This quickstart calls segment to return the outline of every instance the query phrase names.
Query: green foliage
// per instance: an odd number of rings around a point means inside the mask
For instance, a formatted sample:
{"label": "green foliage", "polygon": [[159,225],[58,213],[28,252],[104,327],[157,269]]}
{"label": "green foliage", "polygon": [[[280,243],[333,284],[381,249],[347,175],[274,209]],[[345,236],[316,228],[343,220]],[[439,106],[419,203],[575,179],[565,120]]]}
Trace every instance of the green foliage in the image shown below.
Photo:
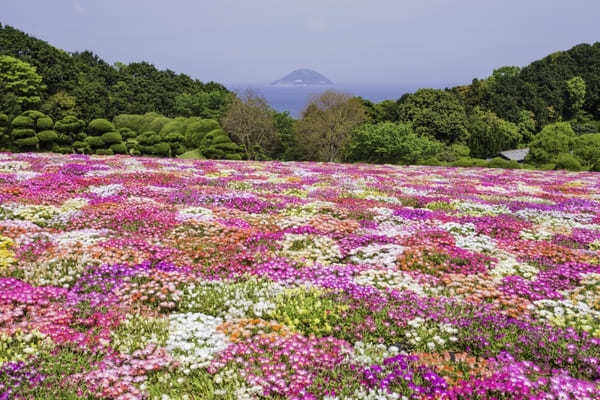
{"label": "green foliage", "polygon": [[104,133],[114,131],[115,129],[114,125],[106,119],[102,118],[98,118],[91,121],[88,126],[87,131],[88,135],[100,136]]}
{"label": "green foliage", "polygon": [[518,126],[519,133],[521,136],[521,143],[525,144],[529,143],[532,139],[536,132],[536,125],[535,116],[533,112],[526,110],[520,110],[519,114],[517,126]]}
{"label": "green foliage", "polygon": [[74,116],[78,114],[78,110],[76,106],[77,100],[75,97],[62,90],[60,90],[44,101],[40,108],[41,111],[56,119],[60,119],[70,115]]}
{"label": "green foliage", "polygon": [[572,171],[578,171],[582,170],[582,166],[575,156],[569,153],[560,153],[555,160],[555,169],[564,169]]}
{"label": "green foliage", "polygon": [[105,144],[101,137],[95,136],[87,136],[84,141],[86,145],[93,149],[101,148],[105,146]]}
{"label": "green foliage", "polygon": [[486,163],[485,166],[492,168],[516,169],[518,169],[522,168],[520,164],[516,161],[512,160],[507,160],[500,157],[495,157]]}
{"label": "green foliage", "polygon": [[237,160],[242,159],[242,149],[236,144],[232,142],[227,133],[220,129],[216,129],[206,134],[203,137],[198,150],[207,158],[216,159],[228,159]]}
{"label": "green foliage", "polygon": [[124,140],[135,138],[137,135],[137,133],[131,129],[126,127],[120,127],[122,128],[118,128],[117,131],[121,136]]}
{"label": "green foliage", "polygon": [[35,121],[31,118],[27,116],[23,115],[19,115],[13,119],[11,123],[11,127],[14,129],[23,128],[34,128],[35,124]]}
{"label": "green foliage", "polygon": [[132,131],[137,133],[141,133],[142,124],[143,118],[144,120],[144,115],[134,114],[121,114],[114,117],[113,121],[114,125],[118,130],[122,128],[127,128]]}
{"label": "green foliage", "polygon": [[112,155],[115,153],[110,149],[96,149],[95,152],[96,155]]}
{"label": "green foliage", "polygon": [[111,145],[110,148],[115,154],[126,154],[128,153],[128,149],[125,143],[118,143]]}
{"label": "green foliage", "polygon": [[451,166],[458,167],[484,167],[488,166],[487,162],[485,160],[466,157],[463,157],[456,160],[450,164]]}
{"label": "green foliage", "polygon": [[220,90],[205,92],[198,92],[193,94],[187,93],[182,93],[176,96],[174,106],[176,114],[188,117],[194,116],[209,119],[219,119],[223,117],[228,107],[231,103],[233,96],[230,92]]}
{"label": "green foliage", "polygon": [[31,137],[35,136],[35,130],[28,128],[20,128],[18,129],[12,129],[11,133],[13,138],[16,139]]}
{"label": "green foliage", "polygon": [[400,106],[400,117],[402,121],[412,122],[415,132],[419,135],[426,135],[432,138],[448,144],[459,142],[465,143],[468,139],[467,122],[467,115],[464,107],[456,96],[452,92],[433,89],[421,89],[408,97]]}
{"label": "green foliage", "polygon": [[600,133],[593,134],[585,134],[576,138],[574,142],[573,151],[575,156],[582,160],[585,165],[592,167],[597,164],[600,160]]}
{"label": "green foliage", "polygon": [[49,143],[56,142],[58,139],[58,135],[55,131],[51,130],[45,130],[40,132],[36,135],[40,143],[48,144]]}
{"label": "green foliage", "polygon": [[202,160],[207,158],[201,153],[199,149],[195,149],[184,153],[178,156],[178,158],[185,159],[195,159]]}
{"label": "green foliage", "polygon": [[45,116],[37,119],[36,124],[36,130],[38,131],[49,130],[53,129],[54,125],[53,120],[49,117]]}
{"label": "green foliage", "polygon": [[42,77],[36,72],[36,68],[29,64],[16,58],[6,55],[0,55],[0,110],[9,114],[15,114],[22,110],[28,109],[37,105],[41,102],[41,97],[45,87],[42,82]]}
{"label": "green foliage", "polygon": [[170,156],[171,151],[169,143],[161,142],[156,144],[153,147],[153,154],[161,156],[166,156],[164,157]]}
{"label": "green foliage", "polygon": [[202,140],[206,134],[217,129],[220,129],[220,125],[216,120],[210,119],[204,119],[194,118],[189,120],[185,127],[184,141],[185,145],[189,148],[196,148],[200,147]]}
{"label": "green foliage", "polygon": [[410,124],[385,122],[377,124],[365,124],[354,131],[346,148],[345,152],[347,161],[356,161],[380,163],[413,163],[431,157],[439,152],[443,148],[442,144],[425,136],[419,136],[414,133]]}
{"label": "green foliage", "polygon": [[485,158],[496,155],[501,151],[510,149],[516,147],[521,140],[521,136],[518,126],[510,122],[505,121],[498,117],[495,113],[488,111],[483,111],[476,106],[469,119],[469,130],[470,134],[468,143],[473,156],[481,158]]}
{"label": "green foliage", "polygon": [[17,147],[21,150],[26,151],[32,150],[36,148],[39,142],[38,138],[34,136],[30,137],[29,137],[18,139],[17,138],[14,142]]}
{"label": "green foliage", "polygon": [[567,153],[571,151],[574,140],[575,134],[569,123],[562,122],[546,126],[541,132],[536,135],[530,146],[530,151],[526,159],[537,164],[550,163],[561,153]]}
{"label": "green foliage", "polygon": [[583,106],[585,101],[586,91],[586,84],[584,80],[581,76],[576,76],[566,81],[567,90],[570,104],[570,109],[571,113],[576,114],[581,110]]}
{"label": "green foliage", "polygon": [[118,132],[114,131],[110,132],[107,132],[103,134],[102,134],[101,138],[104,143],[108,145],[120,143],[122,142],[122,137]]}
{"label": "green foliage", "polygon": [[85,122],[79,119],[74,116],[67,116],[55,122],[55,130],[61,133],[69,134],[70,136],[74,136],[74,134],[81,132],[85,126]]}

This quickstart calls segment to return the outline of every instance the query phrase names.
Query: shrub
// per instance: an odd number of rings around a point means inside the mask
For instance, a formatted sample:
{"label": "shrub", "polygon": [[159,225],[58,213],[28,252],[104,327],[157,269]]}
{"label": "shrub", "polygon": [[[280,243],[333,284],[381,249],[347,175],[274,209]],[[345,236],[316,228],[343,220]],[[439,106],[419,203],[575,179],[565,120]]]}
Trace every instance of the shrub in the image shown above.
{"label": "shrub", "polygon": [[58,132],[72,135],[78,133],[82,131],[85,125],[84,121],[81,120],[73,116],[67,116],[62,119],[57,121],[54,128]]}
{"label": "shrub", "polygon": [[201,160],[206,159],[206,158],[199,149],[195,149],[190,151],[189,151],[182,154],[178,156],[178,158],[185,159],[196,159]]}
{"label": "shrub", "polygon": [[109,121],[100,117],[99,119],[95,119],[90,122],[88,126],[87,133],[90,135],[99,136],[107,132],[114,131],[115,129],[113,124]]}
{"label": "shrub", "polygon": [[596,163],[600,158],[600,134],[596,133],[597,134],[585,134],[576,138],[574,143],[573,150],[574,155],[583,161],[584,164],[590,166]]}
{"label": "shrub", "polygon": [[73,150],[72,147],[68,146],[60,146],[55,144],[51,149],[52,152],[63,154],[68,154],[72,153]]}
{"label": "shrub", "polygon": [[51,130],[53,129],[54,125],[53,120],[49,117],[45,116],[37,119],[36,124],[36,128],[38,131]]}
{"label": "shrub", "polygon": [[19,139],[31,137],[35,136],[35,132],[33,129],[27,128],[19,128],[17,129],[12,129],[11,133],[13,138],[15,139]]}
{"label": "shrub", "polygon": [[112,132],[107,132],[102,135],[101,137],[104,143],[108,145],[113,144],[120,143],[122,142],[122,138],[120,134],[119,133],[115,131],[110,131]]}
{"label": "shrub", "polygon": [[87,136],[84,141],[89,147],[93,149],[100,148],[105,146],[105,144],[101,137],[95,136]]}
{"label": "shrub", "polygon": [[117,129],[127,128],[136,133],[136,134],[141,132],[142,123],[144,116],[135,114],[121,114],[114,117],[113,121],[114,125]]}
{"label": "shrub", "polygon": [[114,154],[112,150],[110,149],[96,149],[95,152],[96,155],[112,155]]}
{"label": "shrub", "polygon": [[152,153],[156,155],[165,156],[169,156],[170,154],[170,147],[169,143],[161,142],[156,144],[153,147]]}
{"label": "shrub", "polygon": [[19,115],[13,119],[11,123],[11,127],[14,129],[25,128],[34,128],[35,123],[33,119],[27,116],[21,115]]}
{"label": "shrub", "polygon": [[485,165],[485,160],[476,159],[465,157],[463,157],[449,164],[452,166],[457,167],[481,167]]}
{"label": "shrub", "polygon": [[125,143],[118,143],[111,145],[110,148],[115,154],[127,154],[128,150],[128,149]]}
{"label": "shrub", "polygon": [[18,148],[25,149],[30,149],[35,147],[38,145],[39,141],[37,137],[33,136],[34,137],[29,137],[15,140],[15,144]]}
{"label": "shrub", "polygon": [[64,145],[70,144],[74,141],[73,140],[69,135],[62,133],[60,133],[56,136],[58,136],[57,143]]}
{"label": "shrub", "polygon": [[137,133],[131,129],[126,127],[122,127],[122,128],[117,129],[117,131],[121,136],[124,139],[128,139],[135,138],[137,135]]}
{"label": "shrub", "polygon": [[0,113],[0,127],[7,127],[9,124],[9,119],[7,115],[3,113]]}
{"label": "shrub", "polygon": [[491,160],[487,161],[485,166],[492,168],[516,169],[521,169],[521,165],[517,162],[513,160],[506,160],[502,158],[498,157],[496,157]]}
{"label": "shrub", "polygon": [[561,153],[567,153],[571,151],[575,136],[575,134],[569,123],[562,122],[552,124],[545,126],[541,132],[536,135],[530,145],[530,151],[527,157],[527,161],[532,161],[537,164],[549,163]]}
{"label": "shrub", "polygon": [[563,169],[573,171],[578,171],[582,170],[582,166],[575,156],[569,153],[561,153],[556,157],[555,164],[555,169]]}
{"label": "shrub", "polygon": [[185,134],[185,145],[190,148],[195,148],[199,147],[204,136],[208,133],[215,130],[220,129],[220,125],[217,121],[210,119],[202,119],[192,118],[186,127]]}
{"label": "shrub", "polygon": [[47,143],[56,142],[59,138],[57,133],[55,131],[51,130],[45,130],[40,132],[36,135],[40,143]]}

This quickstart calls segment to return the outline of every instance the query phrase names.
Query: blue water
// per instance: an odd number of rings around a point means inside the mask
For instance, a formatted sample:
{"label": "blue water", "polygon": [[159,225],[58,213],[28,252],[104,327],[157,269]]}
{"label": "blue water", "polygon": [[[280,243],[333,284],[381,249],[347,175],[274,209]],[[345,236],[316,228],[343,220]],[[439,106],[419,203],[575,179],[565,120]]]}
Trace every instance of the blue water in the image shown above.
{"label": "blue water", "polygon": [[227,85],[228,89],[238,92],[242,92],[249,88],[257,92],[265,98],[271,107],[278,111],[288,111],[293,117],[298,118],[306,106],[311,96],[321,93],[326,90],[331,89],[347,93],[356,96],[360,96],[374,102],[379,102],[387,99],[396,100],[406,93],[413,92],[423,86],[415,85],[383,84],[360,85],[354,84],[339,84],[330,86],[286,87],[266,85],[246,84],[232,84]]}

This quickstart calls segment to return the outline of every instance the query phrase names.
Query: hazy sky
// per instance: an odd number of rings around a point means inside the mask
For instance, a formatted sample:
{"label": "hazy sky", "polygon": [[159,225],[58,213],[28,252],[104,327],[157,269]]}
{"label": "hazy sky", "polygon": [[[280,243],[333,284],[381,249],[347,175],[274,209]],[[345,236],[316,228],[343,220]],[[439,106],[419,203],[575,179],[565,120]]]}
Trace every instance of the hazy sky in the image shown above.
{"label": "hazy sky", "polygon": [[305,67],[317,70],[335,82],[440,85],[470,82],[473,77],[486,77],[494,68],[504,65],[523,65],[554,51],[567,49],[577,43],[600,41],[600,0],[256,0],[0,0],[0,22],[16,27],[68,51],[91,50],[110,63],[146,60],[160,67],[186,73],[201,80],[259,83],[274,81],[294,69]]}

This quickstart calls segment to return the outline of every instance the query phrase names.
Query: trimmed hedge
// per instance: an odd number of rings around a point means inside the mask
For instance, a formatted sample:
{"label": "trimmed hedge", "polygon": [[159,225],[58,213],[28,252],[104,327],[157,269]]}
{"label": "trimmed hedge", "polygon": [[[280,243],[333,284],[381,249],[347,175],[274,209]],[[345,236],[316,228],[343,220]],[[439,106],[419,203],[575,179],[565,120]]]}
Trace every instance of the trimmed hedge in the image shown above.
{"label": "trimmed hedge", "polygon": [[57,133],[55,131],[51,130],[45,130],[40,132],[36,135],[40,143],[48,143],[55,142],[57,141],[59,137]]}
{"label": "trimmed hedge", "polygon": [[46,117],[40,117],[36,122],[36,129],[39,131],[52,130],[54,126],[54,124],[53,120],[49,117],[45,116]]}
{"label": "trimmed hedge", "polygon": [[104,133],[101,137],[105,144],[109,145],[119,143],[123,142],[122,141],[122,137],[119,133],[115,131],[111,131],[111,132]]}
{"label": "trimmed hedge", "polygon": [[100,117],[99,119],[95,119],[90,122],[88,126],[87,133],[90,135],[99,136],[107,132],[114,131],[115,129],[114,125],[109,121]]}
{"label": "trimmed hedge", "polygon": [[19,115],[13,119],[11,123],[11,127],[14,129],[25,128],[29,128],[33,129],[35,125],[35,123],[33,119],[27,116],[21,115]]}

